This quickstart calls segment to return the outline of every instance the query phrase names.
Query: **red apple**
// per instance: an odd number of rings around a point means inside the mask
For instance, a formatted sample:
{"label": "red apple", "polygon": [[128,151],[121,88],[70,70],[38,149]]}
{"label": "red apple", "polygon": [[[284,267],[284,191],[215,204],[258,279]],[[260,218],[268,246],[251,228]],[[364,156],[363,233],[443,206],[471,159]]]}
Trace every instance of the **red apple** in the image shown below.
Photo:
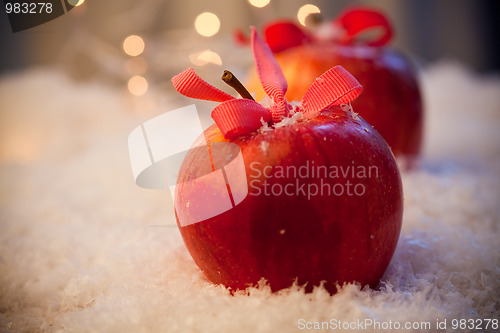
{"label": "red apple", "polygon": [[[420,153],[422,139],[423,117],[423,105],[416,70],[410,60],[402,53],[386,45],[391,39],[392,29],[387,19],[379,12],[364,8],[357,8],[347,11],[332,23],[326,25],[326,29],[330,28],[333,35],[326,38],[318,33],[299,32],[300,28],[291,22],[278,22],[265,27],[266,38],[272,48],[289,84],[286,97],[289,101],[300,100],[311,83],[326,70],[336,65],[340,65],[349,71],[364,87],[364,93],[352,103],[353,109],[377,129],[387,142],[396,156],[407,156],[410,163]],[[371,41],[357,41],[357,35],[369,28],[383,28],[385,32],[380,38]],[[256,91],[258,101],[264,94],[255,74],[251,74],[247,85],[250,91]],[[323,36],[325,29],[324,25],[320,30]]]}
{"label": "red apple", "polygon": [[[254,133],[231,140],[225,139],[215,124],[204,132],[207,142],[232,142],[240,147],[245,165],[249,194],[239,205],[217,216],[198,223],[178,227],[193,260],[212,282],[222,284],[231,289],[242,289],[255,284],[263,277],[274,291],[291,286],[296,278],[299,285],[307,284],[307,291],[323,282],[330,292],[335,292],[337,283],[354,282],[374,287],[385,272],[396,247],[401,227],[403,207],[401,180],[393,155],[382,137],[363,119],[353,119],[349,112],[331,107],[316,117],[296,124],[261,133]],[[198,168],[203,158],[200,151],[194,150],[184,161],[176,191],[176,215],[186,214],[191,191],[204,192],[203,184],[193,189],[186,181],[199,172]],[[287,168],[297,170],[306,165],[310,172],[326,167],[331,174],[339,167],[339,177],[293,177],[292,172],[282,177],[278,173]],[[315,191],[323,186],[323,195]],[[349,174],[343,178],[341,168]],[[330,195],[326,191],[327,185],[331,190]]]}
{"label": "red apple", "polygon": [[[178,225],[184,241],[193,259],[209,280],[234,290],[243,289],[265,279],[273,291],[289,287],[296,281],[308,291],[322,284],[333,294],[338,286],[350,281],[373,287],[378,283],[389,263],[396,247],[402,222],[403,203],[402,184],[394,156],[385,141],[373,127],[346,107],[337,106],[322,96],[350,95],[349,100],[359,93],[360,87],[352,77],[328,79],[335,69],[331,69],[317,80],[304,95],[303,104],[291,118],[285,114],[279,125],[269,117],[261,117],[261,121],[272,123],[267,130],[242,126],[250,123],[244,117],[260,110],[256,102],[231,98],[187,71],[173,79],[175,88],[187,96],[223,101],[212,113],[217,124],[207,129],[199,141],[206,140],[207,146],[196,146],[186,156],[181,167],[175,191],[175,208]],[[234,200],[232,208],[201,221],[193,215],[218,204],[220,196],[205,176],[233,160],[235,144],[241,152],[245,173],[239,175],[238,183],[244,185],[248,192],[243,200]],[[254,54],[263,85],[274,101],[269,110],[274,115],[280,105],[286,86],[280,79],[282,73],[272,64],[263,64],[262,57],[272,53],[262,49],[257,39]],[[227,188],[233,199],[242,195],[230,184],[234,176],[226,176]],[[232,117],[230,130],[220,116],[221,109]],[[207,161],[207,147],[213,156]]]}

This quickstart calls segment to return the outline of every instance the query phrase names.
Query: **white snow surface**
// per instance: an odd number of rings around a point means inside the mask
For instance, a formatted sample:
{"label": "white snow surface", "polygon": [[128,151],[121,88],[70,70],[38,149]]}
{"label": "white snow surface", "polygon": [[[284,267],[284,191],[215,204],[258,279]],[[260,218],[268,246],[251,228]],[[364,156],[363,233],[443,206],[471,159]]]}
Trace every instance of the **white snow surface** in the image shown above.
{"label": "white snow surface", "polygon": [[347,284],[334,297],[319,288],[309,295],[296,287],[273,294],[265,287],[250,289],[248,294],[231,295],[223,288],[207,281],[190,257],[175,226],[170,199],[166,191],[140,189],[135,185],[131,173],[127,148],[127,134],[146,119],[183,105],[168,99],[132,99],[124,91],[95,83],[74,83],[57,70],[37,69],[0,77],[0,332],[299,332],[299,321],[310,323],[337,320],[348,322],[371,318],[380,322],[430,322],[436,332],[436,320],[447,320],[447,331],[452,331],[452,319],[500,319],[500,78],[476,75],[457,63],[439,62],[426,68],[421,75],[427,110],[425,147],[421,164],[416,170],[402,173],[405,198],[403,229],[395,255],[379,287],[375,290]]}

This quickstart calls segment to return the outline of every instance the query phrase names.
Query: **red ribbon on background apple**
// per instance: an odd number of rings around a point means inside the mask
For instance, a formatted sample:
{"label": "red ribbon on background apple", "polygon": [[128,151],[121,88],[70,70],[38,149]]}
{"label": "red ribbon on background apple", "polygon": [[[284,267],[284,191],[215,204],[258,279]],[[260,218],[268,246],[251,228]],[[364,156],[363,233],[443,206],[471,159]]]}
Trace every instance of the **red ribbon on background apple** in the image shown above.
{"label": "red ribbon on background apple", "polygon": [[[257,34],[256,29],[252,26],[251,43],[252,51],[258,76],[264,90],[271,100],[271,105],[268,109],[251,99],[237,99],[204,81],[190,68],[172,78],[173,87],[180,93],[188,97],[219,102],[221,103],[213,110],[211,115],[223,135],[229,139],[254,131],[261,127],[263,123],[278,122],[289,115],[291,107],[284,97],[287,90],[287,81],[270,48]],[[307,117],[313,117],[322,110],[331,106],[345,104],[355,99],[362,92],[362,87],[356,79],[346,70],[340,66],[335,66],[323,74],[314,81],[303,96],[301,109]]]}
{"label": "red ribbon on background apple", "polygon": [[393,28],[385,14],[374,9],[363,7],[353,7],[341,13],[341,14],[331,23],[340,27],[344,30],[345,34],[342,39],[337,42],[344,44],[353,44],[362,33],[372,29],[381,29],[381,33],[378,38],[364,41],[362,44],[376,47],[385,45],[390,42],[393,36]]}
{"label": "red ribbon on background apple", "polygon": [[[345,10],[336,18],[330,22],[332,30],[342,32],[337,36],[333,36],[330,41],[338,44],[351,45],[358,42],[364,45],[376,47],[384,46],[390,42],[393,36],[393,29],[389,20],[384,13],[374,9],[360,6],[361,7],[352,7]],[[263,30],[266,42],[274,53],[278,53],[290,48],[313,42],[316,37],[308,31],[304,30],[293,22],[284,20],[274,21],[265,26]],[[379,29],[381,33],[377,36],[372,36],[371,39],[359,40],[360,36],[367,31]],[[236,31],[234,36],[237,42],[245,45],[249,43],[248,38],[240,31]]]}

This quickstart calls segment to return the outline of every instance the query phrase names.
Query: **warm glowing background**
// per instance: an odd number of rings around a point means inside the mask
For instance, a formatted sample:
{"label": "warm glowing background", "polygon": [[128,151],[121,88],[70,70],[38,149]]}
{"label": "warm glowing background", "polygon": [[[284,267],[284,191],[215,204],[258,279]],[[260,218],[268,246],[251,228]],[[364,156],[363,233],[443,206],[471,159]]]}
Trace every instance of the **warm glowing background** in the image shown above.
{"label": "warm glowing background", "polygon": [[[325,18],[333,18],[342,9],[352,4],[372,5],[385,11],[395,24],[397,33],[394,45],[416,55],[427,62],[445,57],[456,59],[482,71],[500,68],[500,54],[496,33],[500,30],[498,16],[500,6],[496,0],[449,0],[437,1],[427,0],[383,0],[379,1],[319,0],[220,0],[216,1],[188,0],[146,0],[142,1],[124,0],[95,1],[71,0],[80,5],[68,14],[40,27],[12,35],[5,15],[0,13],[0,70],[5,71],[32,63],[48,63],[63,60],[57,57],[67,48],[67,44],[88,48],[108,47],[117,48],[127,36],[136,35],[146,37],[149,42],[162,38],[163,43],[178,44],[176,38],[172,37],[171,32],[197,27],[202,36],[227,35],[237,28],[247,29],[249,25],[259,26],[270,19],[281,18],[291,18],[295,20],[303,20],[306,13],[319,10]],[[102,44],[98,46],[86,41],[83,32],[97,36]],[[216,62],[212,56],[203,55],[201,61]],[[192,52],[203,52],[197,49],[193,45]]]}
{"label": "warm glowing background", "polygon": [[[0,10],[0,332],[297,332],[297,319],[317,320],[375,318],[382,321],[411,320],[419,321],[464,318],[500,318],[500,206],[500,79],[498,0],[368,0],[362,1],[332,0],[73,0],[80,5],[67,14],[41,26],[15,34],[11,32],[6,15]],[[175,217],[167,193],[139,188],[133,181],[127,147],[127,134],[147,119],[194,102],[175,93],[169,78],[190,66],[208,81],[231,93],[219,78],[226,67],[242,78],[252,64],[249,48],[234,46],[231,33],[236,28],[260,27],[269,20],[280,18],[305,21],[306,13],[318,11],[329,20],[351,4],[369,4],[384,10],[395,24],[397,35],[393,45],[411,55],[419,66],[426,107],[426,134],[421,166],[413,172],[402,172],[405,195],[405,214],[398,248],[381,286],[372,290],[349,285],[333,298],[319,291],[306,295],[294,289],[276,296],[253,288],[250,295],[230,296],[225,289],[207,282],[186,251],[175,225]],[[208,126],[214,103],[195,101],[204,126]]]}
{"label": "warm glowing background", "polygon": [[461,0],[429,1],[414,0],[408,1],[391,0],[375,1],[282,0],[222,0],[209,2],[191,0],[147,1],[121,0],[97,1],[71,0],[76,7],[67,14],[43,25],[15,34],[11,34],[6,15],[0,15],[0,74],[33,65],[49,64],[63,67],[76,81],[95,79],[114,85],[120,85],[127,88],[130,94],[138,96],[144,95],[151,87],[170,89],[168,79],[187,66],[206,67],[201,70],[211,74],[215,72],[213,66],[233,67],[238,75],[245,72],[234,67],[246,67],[250,61],[247,53],[233,43],[231,36],[236,28],[247,32],[250,25],[260,27],[270,20],[287,18],[305,26],[308,14],[319,13],[326,19],[332,19],[345,7],[351,5],[367,5],[374,6],[386,12],[391,19],[397,33],[392,45],[410,54],[422,64],[445,58],[458,61],[477,71],[491,71],[500,69],[500,51],[495,35],[500,23],[495,16],[499,7],[498,2]]}

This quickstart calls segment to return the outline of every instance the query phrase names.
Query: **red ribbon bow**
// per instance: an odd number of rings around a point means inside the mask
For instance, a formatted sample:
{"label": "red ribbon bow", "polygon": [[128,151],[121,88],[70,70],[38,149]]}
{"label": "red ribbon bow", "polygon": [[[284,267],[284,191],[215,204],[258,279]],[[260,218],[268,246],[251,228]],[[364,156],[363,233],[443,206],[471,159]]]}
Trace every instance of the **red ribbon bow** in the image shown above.
{"label": "red ribbon bow", "polygon": [[[347,45],[351,45],[357,42],[366,45],[376,47],[384,46],[390,42],[393,36],[393,29],[389,20],[383,12],[367,7],[350,7],[339,14],[335,19],[330,22],[331,26],[342,32],[337,36],[333,36],[330,41],[341,44]],[[266,42],[274,53],[278,53],[288,49],[315,41],[315,34],[303,29],[292,21],[282,20],[269,22],[263,29]],[[248,39],[242,31],[238,30],[234,34],[235,39],[238,44],[246,45],[249,43]],[[374,35],[370,38],[362,41],[358,38],[365,32],[376,29],[380,30],[379,35]]]}
{"label": "red ribbon bow", "polygon": [[381,34],[371,39],[364,42],[365,45],[374,46],[374,47],[383,46],[390,42],[393,36],[393,28],[387,17],[381,12],[370,8],[362,7],[352,7],[342,12],[332,23],[333,25],[340,26],[344,31],[344,36],[339,42],[345,44],[351,44],[355,42],[357,37],[362,34],[362,33],[372,29],[381,29]]}
{"label": "red ribbon bow", "polygon": [[[172,78],[173,87],[180,93],[188,97],[199,99],[221,102],[213,111],[211,115],[223,135],[229,139],[252,132],[259,128],[265,123],[271,122],[275,123],[280,121],[289,114],[290,107],[284,96],[287,90],[287,83],[282,71],[269,47],[258,35],[254,27],[252,27],[251,42],[252,51],[258,75],[264,90],[271,100],[271,106],[267,108],[252,100],[235,98],[204,81],[190,68]],[[348,103],[356,98],[362,92],[362,87],[356,79],[341,66],[335,66],[316,79],[303,96],[301,109],[308,118],[314,116],[324,109],[330,106]]]}

